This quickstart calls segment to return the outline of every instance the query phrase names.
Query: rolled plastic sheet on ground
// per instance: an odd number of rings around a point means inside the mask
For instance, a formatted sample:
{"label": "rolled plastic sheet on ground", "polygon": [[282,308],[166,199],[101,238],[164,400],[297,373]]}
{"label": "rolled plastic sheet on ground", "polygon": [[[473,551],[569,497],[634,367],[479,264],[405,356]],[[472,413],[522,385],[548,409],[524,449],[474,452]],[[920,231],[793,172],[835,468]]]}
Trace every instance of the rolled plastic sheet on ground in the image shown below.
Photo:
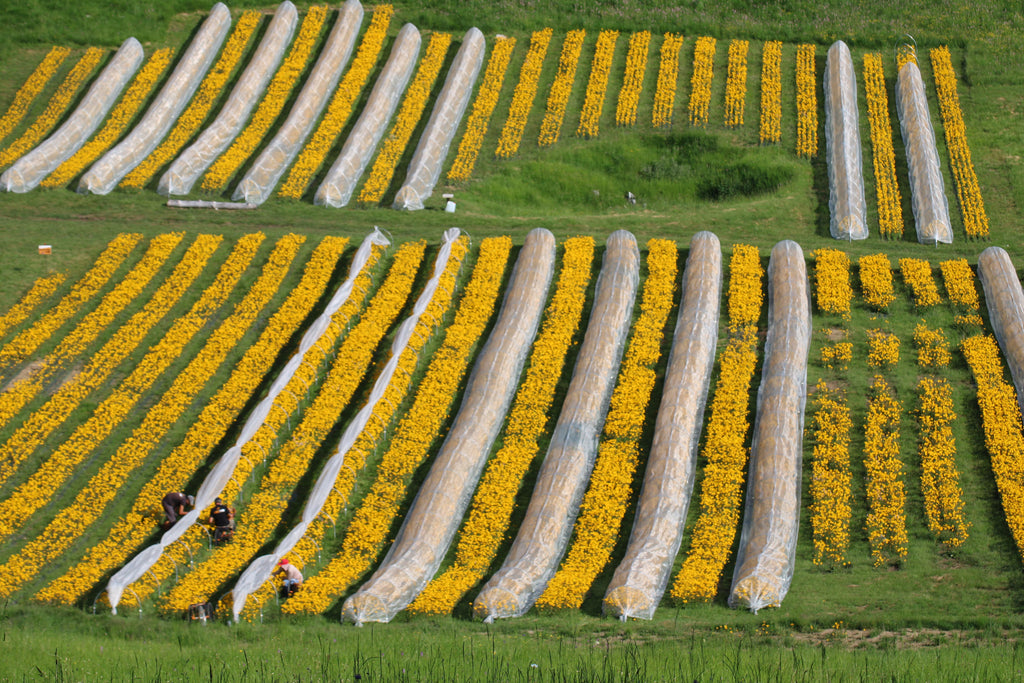
{"label": "rolled plastic sheet on ground", "polygon": [[787,240],[777,244],[772,250],[768,271],[768,326],[752,441],[743,523],[729,600],[730,608],[746,607],[755,613],[764,607],[781,605],[793,578],[799,526],[804,415],[806,396],[807,363],[812,331],[809,286],[803,252],[797,243]]}
{"label": "rolled plastic sheet on ground", "polygon": [[298,20],[298,13],[294,5],[288,0],[284,0],[279,6],[258,47],[216,118],[185,151],[178,156],[160,179],[157,191],[163,195],[185,195],[189,193],[197,179],[227,148],[247,123],[253,109],[264,93],[268,82],[278,68],[285,52],[293,37]]}
{"label": "rolled plastic sheet on ground", "polygon": [[896,102],[902,136],[906,152],[912,203],[918,241],[923,244],[952,243],[953,237],[936,144],[923,82],[916,63],[909,61],[900,69],[896,86]]}
{"label": "rolled plastic sheet on ground", "polygon": [[404,183],[397,192],[393,205],[396,209],[419,210],[424,208],[424,203],[431,195],[438,181],[451,143],[463,117],[483,63],[486,46],[485,38],[479,29],[471,28],[465,35],[461,46],[450,68],[442,89],[410,163]]}
{"label": "rolled plastic sheet on ground", "polygon": [[31,191],[48,175],[81,148],[106,117],[109,111],[141,64],[144,56],[141,44],[134,38],[127,38],[67,120],[60,128],[34,149],[20,158],[0,176],[0,189],[11,192],[24,193]]}
{"label": "rolled plastic sheet on ground", "polygon": [[159,144],[177,120],[217,55],[227,35],[231,22],[230,12],[223,3],[217,3],[194,37],[169,78],[142,118],[122,141],[92,165],[82,178],[76,190],[80,193],[108,194],[124,176],[145,159]]}
{"label": "rolled plastic sheet on ground", "polygon": [[350,200],[356,185],[373,155],[397,107],[414,69],[422,41],[419,31],[411,24],[404,24],[396,39],[389,59],[378,78],[363,110],[345,142],[339,155],[315,193],[314,200],[315,205],[336,208],[344,207]]}
{"label": "rolled plastic sheet on ground", "polygon": [[345,455],[351,449],[369,421],[376,406],[383,396],[397,369],[400,357],[407,346],[420,318],[430,304],[450,257],[452,246],[461,234],[459,228],[451,228],[445,231],[431,277],[414,305],[413,311],[398,329],[391,346],[389,358],[377,378],[364,405],[347,426],[334,452],[324,465],[310,492],[302,511],[300,520],[270,552],[254,559],[240,576],[231,592],[233,618],[237,622],[249,595],[268,581],[277,562],[292,549],[319,515],[334,487],[339,473],[345,465]]}
{"label": "rolled plastic sheet on ground", "polygon": [[163,535],[157,543],[141,552],[117,572],[108,582],[106,590],[114,614],[125,589],[144,575],[159,559],[164,549],[179,540],[193,524],[203,522],[199,518],[208,510],[230,479],[245,446],[257,432],[266,419],[276,398],[285,388],[301,364],[306,353],[329,328],[332,316],[350,297],[357,277],[370,257],[374,246],[388,247],[389,242],[377,228],[363,240],[352,261],[347,278],[337,289],[323,311],[304,332],[297,350],[276,377],[266,395],[248,416],[236,441],[211,469],[196,493],[194,507]]}
{"label": "rolled plastic sheet on ground", "polygon": [[1024,412],[1024,294],[1014,266],[1005,250],[999,247],[989,247],[982,252],[978,261],[978,274],[982,284],[990,321],[998,343],[1010,369],[1021,411]]}
{"label": "rolled plastic sheet on ground", "polygon": [[711,232],[698,232],[692,239],[684,273],[680,307],[655,426],[655,431],[626,551],[607,588],[603,603],[604,613],[623,619],[634,618],[651,619],[666,589],[682,539],[693,490],[704,411],[717,345],[722,282],[722,258],[719,240]]}
{"label": "rolled plastic sheet on ground", "polygon": [[521,372],[537,331],[555,266],[555,238],[548,230],[538,228],[530,232],[520,253],[497,320],[487,341],[476,361],[458,413],[383,562],[367,583],[345,601],[341,617],[360,625],[365,622],[388,622],[420,593],[437,571],[459,527],[517,388]]}
{"label": "rolled plastic sheet on ground", "polygon": [[823,78],[825,121],[826,155],[829,184],[830,234],[833,238],[844,240],[860,240],[868,237],[861,145],[858,116],[856,75],[849,49],[843,41],[836,41],[828,50]]}
{"label": "rolled plastic sheet on ground", "polygon": [[364,15],[362,5],[356,0],[348,0],[342,7],[333,29],[312,72],[306,80],[286,120],[240,182],[233,194],[233,200],[259,205],[266,201],[281,177],[301,150],[327,102],[334,91],[353,50]]}
{"label": "rolled plastic sheet on ground", "polygon": [[523,520],[502,566],[488,582],[474,601],[474,614],[490,622],[495,619],[521,616],[534,604],[555,572],[565,552],[596,457],[598,445],[631,323],[632,311],[639,279],[639,252],[633,234],[620,230],[609,236],[588,327],[573,371],[573,375]]}

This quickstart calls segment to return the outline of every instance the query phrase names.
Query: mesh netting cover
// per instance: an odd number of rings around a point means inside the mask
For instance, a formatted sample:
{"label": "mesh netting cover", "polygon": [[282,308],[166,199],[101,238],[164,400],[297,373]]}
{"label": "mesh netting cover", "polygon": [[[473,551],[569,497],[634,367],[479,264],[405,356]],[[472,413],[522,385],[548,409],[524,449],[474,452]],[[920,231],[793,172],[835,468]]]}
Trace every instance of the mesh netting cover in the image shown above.
{"label": "mesh netting cover", "polygon": [[595,460],[602,430],[629,329],[639,276],[639,252],[633,234],[620,230],[609,236],[595,293],[595,300],[586,332],[566,395],[522,523],[502,566],[484,587],[473,603],[474,614],[490,622],[494,619],[520,616],[534,604],[555,572],[566,549]]}
{"label": "mesh netting cover", "polygon": [[1021,410],[1024,414],[1024,294],[1015,269],[1006,251],[998,247],[989,247],[983,251],[978,260],[978,272],[983,288],[991,325],[1011,372]]}
{"label": "mesh netting cover", "polygon": [[394,208],[406,210],[421,210],[438,182],[448,150],[464,114],[482,65],[485,51],[485,40],[481,30],[472,27],[465,35],[461,46],[450,68],[442,89],[410,163],[405,181],[397,193],[393,204]]}
{"label": "mesh netting cover", "polygon": [[334,90],[351,55],[364,14],[361,4],[356,0],[348,0],[340,11],[340,15],[313,70],[305,82],[284,123],[241,181],[233,194],[233,199],[259,205],[266,201],[283,174],[301,150],[313,127]]}
{"label": "mesh netting cover", "polygon": [[699,232],[692,238],[683,278],[681,301],[650,452],[627,549],[608,586],[603,603],[604,613],[619,617],[651,619],[667,586],[680,545],[692,496],[705,403],[716,352],[722,281],[722,259],[719,241],[711,232]]}
{"label": "mesh netting cover", "polygon": [[518,258],[496,323],[477,359],[467,385],[459,411],[383,562],[367,583],[344,602],[342,617],[359,625],[367,621],[388,622],[420,593],[438,569],[461,523],[517,388],[522,370],[538,328],[555,265],[555,237],[546,229],[534,229],[528,236]]}
{"label": "mesh netting cover", "polygon": [[400,31],[386,65],[378,78],[363,110],[345,142],[339,155],[315,193],[314,200],[315,205],[337,208],[345,206],[349,201],[357,183],[375,151],[380,140],[386,130],[414,69],[422,41],[419,31],[411,24],[405,24]]}
{"label": "mesh netting cover", "polygon": [[253,109],[266,89],[267,84],[279,65],[294,33],[298,18],[297,10],[289,0],[285,0],[279,6],[256,51],[216,118],[185,151],[178,156],[160,179],[157,192],[164,195],[184,195],[189,193],[197,179],[227,148],[246,124]]}
{"label": "mesh netting cover", "polygon": [[868,235],[860,135],[859,135],[856,76],[849,49],[843,41],[837,41],[828,50],[823,78],[825,119],[826,155],[829,185],[830,232],[833,238],[847,240],[866,239]]}
{"label": "mesh netting cover", "polygon": [[779,605],[787,593],[793,577],[799,524],[804,413],[806,398],[807,362],[812,331],[809,286],[803,252],[797,243],[786,240],[773,247],[768,270],[768,326],[751,448],[744,516],[729,601],[731,607],[746,607],[755,613],[762,607]]}
{"label": "mesh netting cover", "polygon": [[5,172],[0,176],[0,188],[6,191],[24,193],[33,189],[47,176],[81,147],[99,126],[123,90],[140,66],[143,58],[143,48],[136,38],[128,38],[123,44],[67,120],[59,129],[33,150],[19,159]]}
{"label": "mesh netting cover", "polygon": [[84,174],[76,190],[81,193],[108,194],[124,176],[144,160],[157,146],[175,123],[212,63],[227,35],[231,22],[230,12],[223,3],[217,3],[201,26],[164,86],[143,116],[124,140],[109,151]]}
{"label": "mesh netting cover", "polygon": [[896,87],[896,102],[902,136],[906,150],[912,205],[918,240],[922,244],[951,243],[953,238],[940,164],[924,86],[920,72],[915,62],[909,60],[899,71]]}

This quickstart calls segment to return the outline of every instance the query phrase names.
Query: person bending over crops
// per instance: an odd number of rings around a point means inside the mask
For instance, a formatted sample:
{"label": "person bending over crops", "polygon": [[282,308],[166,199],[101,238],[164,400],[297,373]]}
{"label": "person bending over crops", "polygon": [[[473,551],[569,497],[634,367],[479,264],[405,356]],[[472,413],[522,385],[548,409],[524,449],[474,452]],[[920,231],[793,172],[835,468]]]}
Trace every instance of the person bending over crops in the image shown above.
{"label": "person bending over crops", "polygon": [[235,510],[225,505],[220,497],[216,497],[215,503],[210,512],[208,523],[214,527],[213,543],[219,543],[230,540],[233,538]]}
{"label": "person bending over crops", "polygon": [[280,573],[284,575],[282,589],[285,597],[291,597],[298,589],[302,585],[303,577],[299,569],[290,563],[287,558],[282,558],[272,575],[275,576]]}
{"label": "person bending over crops", "polygon": [[186,513],[186,507],[192,507],[194,503],[194,497],[181,492],[169,492],[162,498],[162,506],[165,514],[164,529],[169,528],[175,524],[179,517]]}

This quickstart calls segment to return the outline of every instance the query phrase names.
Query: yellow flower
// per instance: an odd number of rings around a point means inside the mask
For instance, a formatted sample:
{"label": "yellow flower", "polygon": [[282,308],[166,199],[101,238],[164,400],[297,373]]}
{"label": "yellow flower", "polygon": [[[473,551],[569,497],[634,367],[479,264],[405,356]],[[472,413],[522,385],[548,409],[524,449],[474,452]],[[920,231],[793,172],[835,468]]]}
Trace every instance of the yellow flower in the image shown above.
{"label": "yellow flower", "polygon": [[609,75],[619,32],[615,30],[604,30],[599,33],[596,45],[587,87],[576,134],[582,137],[594,137],[598,134],[600,119],[603,109]]}
{"label": "yellow flower", "polygon": [[672,121],[679,74],[679,54],[685,38],[679,34],[665,33],[660,51],[660,61],[652,114],[652,125],[656,127],[670,125]]}
{"label": "yellow flower", "polygon": [[818,143],[817,134],[818,130],[817,113],[817,81],[815,65],[815,46],[811,44],[801,44],[797,51],[796,81],[797,115],[797,152],[798,156],[811,158],[817,154]]}
{"label": "yellow flower", "polygon": [[538,142],[540,146],[549,146],[557,142],[564,117],[566,108],[572,89],[585,34],[585,30],[574,30],[568,32],[564,41],[559,61],[558,70],[549,93],[545,115],[542,121]]}
{"label": "yellow flower", "polygon": [[729,47],[727,79],[725,99],[725,125],[732,127],[741,126],[744,122],[744,118],[747,72],[747,55],[749,47],[749,40],[732,40]]}
{"label": "yellow flower", "polygon": [[781,58],[781,41],[773,40],[764,42],[762,52],[761,94],[759,138],[761,144],[778,142],[781,137],[781,72],[780,68]]}
{"label": "yellow flower", "polygon": [[641,31],[631,35],[627,54],[623,85],[620,91],[616,112],[616,124],[621,125],[635,125],[637,107],[642,90],[647,66],[648,53],[651,36],[650,31]]}
{"label": "yellow flower", "polygon": [[717,41],[713,38],[704,36],[697,39],[695,47],[693,69],[691,80],[691,93],[689,103],[689,118],[692,125],[706,126],[708,119],[708,112],[711,96],[711,86],[713,78],[713,63]]}
{"label": "yellow flower", "polygon": [[507,158],[515,154],[518,150],[529,113],[532,108],[543,64],[551,38],[552,28],[546,28],[532,33],[529,50],[521,68],[519,81],[515,88],[506,121],[500,135],[495,155],[500,158]]}
{"label": "yellow flower", "polygon": [[863,59],[863,69],[869,121],[879,219],[879,232],[884,237],[890,238],[903,236],[903,223],[901,199],[896,173],[888,99],[883,72],[881,55],[874,53],[866,53]]}
{"label": "yellow flower", "polygon": [[13,101],[0,120],[0,142],[21,122],[27,112],[29,107],[45,86],[56,73],[66,57],[70,54],[70,48],[54,46],[50,50],[26,81],[15,94]]}

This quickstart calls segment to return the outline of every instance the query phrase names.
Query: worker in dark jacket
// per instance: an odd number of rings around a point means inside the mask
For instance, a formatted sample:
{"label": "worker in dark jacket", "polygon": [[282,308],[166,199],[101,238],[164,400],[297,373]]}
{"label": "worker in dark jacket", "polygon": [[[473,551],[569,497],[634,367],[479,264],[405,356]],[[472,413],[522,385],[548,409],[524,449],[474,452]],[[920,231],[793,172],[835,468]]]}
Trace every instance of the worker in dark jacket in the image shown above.
{"label": "worker in dark jacket", "polygon": [[194,503],[194,497],[181,492],[169,492],[162,498],[162,505],[165,516],[164,528],[168,528],[174,525],[180,516],[183,516],[186,512],[186,507],[192,507]]}
{"label": "worker in dark jacket", "polygon": [[213,539],[215,543],[231,540],[233,536],[235,510],[225,505],[220,497],[215,499],[214,505],[211,510],[208,522],[214,529]]}

